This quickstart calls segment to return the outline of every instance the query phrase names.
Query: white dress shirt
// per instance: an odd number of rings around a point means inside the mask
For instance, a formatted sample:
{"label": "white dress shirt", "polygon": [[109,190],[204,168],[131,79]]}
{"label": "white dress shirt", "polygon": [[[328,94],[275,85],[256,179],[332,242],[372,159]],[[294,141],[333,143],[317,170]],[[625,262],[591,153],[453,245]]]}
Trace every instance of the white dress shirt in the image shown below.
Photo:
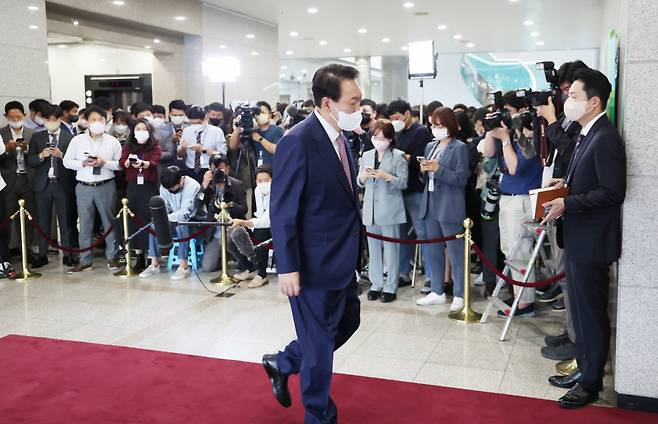
{"label": "white dress shirt", "polygon": [[[227,148],[226,139],[222,130],[218,127],[210,125],[206,125],[204,129],[201,133],[201,144],[205,149],[209,148],[225,156],[227,153]],[[184,128],[181,139],[188,142],[188,148],[185,157],[185,165],[190,169],[194,169],[195,152],[190,147],[197,144],[197,133],[194,127],[191,126]],[[201,168],[209,169],[209,160],[210,158],[208,154],[202,153],[201,155],[200,162]]]}
{"label": "white dress shirt", "polygon": [[602,116],[606,114],[605,110],[593,118],[590,122],[581,129],[581,133],[580,134],[584,136],[588,136],[587,135],[593,126]]}
{"label": "white dress shirt", "polygon": [[256,211],[254,214],[255,218],[250,219],[254,229],[270,228],[270,217],[269,213],[270,197],[270,193],[264,194],[262,191],[260,186],[257,186],[254,190],[254,195],[256,203]]}
{"label": "white dress shirt", "polygon": [[318,110],[313,111],[323,127],[329,138],[340,161],[340,156],[338,144],[338,138],[341,133],[336,130],[329,122],[322,117]]}
{"label": "white dress shirt", "polygon": [[[66,168],[77,171],[76,180],[87,183],[104,181],[115,177],[114,172],[120,169],[119,162],[121,155],[121,146],[118,140],[107,133],[103,133],[101,137],[93,140],[87,131],[72,138],[63,159],[63,164]],[[93,173],[94,168],[90,166],[84,166],[83,163],[89,156],[96,156],[105,160],[105,164],[101,168],[99,176]]]}
{"label": "white dress shirt", "polygon": [[[5,144],[2,138],[2,136],[0,136],[0,156],[1,156],[6,153],[4,152],[6,151]],[[0,175],[0,191],[1,191],[6,187],[6,183],[3,178],[1,174]]]}

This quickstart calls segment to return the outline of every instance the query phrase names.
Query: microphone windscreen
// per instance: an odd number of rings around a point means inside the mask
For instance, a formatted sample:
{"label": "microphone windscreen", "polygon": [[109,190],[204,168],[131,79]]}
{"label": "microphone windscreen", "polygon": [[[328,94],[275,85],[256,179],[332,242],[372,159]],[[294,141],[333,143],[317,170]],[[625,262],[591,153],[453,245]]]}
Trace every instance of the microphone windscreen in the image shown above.
{"label": "microphone windscreen", "polygon": [[170,249],[173,244],[172,235],[165,202],[163,198],[159,196],[153,196],[149,202],[149,206],[153,224],[157,239],[158,247],[161,249]]}

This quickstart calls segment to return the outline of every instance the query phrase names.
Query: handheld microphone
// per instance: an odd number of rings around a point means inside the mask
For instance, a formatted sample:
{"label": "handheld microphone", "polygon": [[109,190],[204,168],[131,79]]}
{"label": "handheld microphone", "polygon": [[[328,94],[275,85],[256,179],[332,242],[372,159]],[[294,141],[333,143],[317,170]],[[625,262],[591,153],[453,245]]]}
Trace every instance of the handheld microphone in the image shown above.
{"label": "handheld microphone", "polygon": [[159,196],[153,196],[149,202],[149,206],[154,227],[154,231],[156,232],[158,247],[161,249],[170,249],[173,245],[172,234],[164,199]]}

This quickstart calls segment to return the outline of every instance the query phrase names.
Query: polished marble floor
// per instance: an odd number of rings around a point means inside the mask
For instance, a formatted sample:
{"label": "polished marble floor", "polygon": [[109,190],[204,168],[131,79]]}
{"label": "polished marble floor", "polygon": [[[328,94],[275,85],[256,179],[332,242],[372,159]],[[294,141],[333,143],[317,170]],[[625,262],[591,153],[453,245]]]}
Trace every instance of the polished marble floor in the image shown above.
{"label": "polished marble floor", "polygon": [[[114,277],[101,260],[97,259],[98,268],[72,276],[60,265],[52,264],[40,269],[43,277],[24,283],[0,279],[0,335],[17,334],[101,343],[212,357],[259,362],[263,353],[275,352],[295,336],[287,299],[279,292],[276,282],[255,290],[239,286],[230,290],[232,297],[216,297],[205,290],[194,275],[183,281],[171,281],[165,273],[148,279]],[[419,288],[402,288],[395,303],[368,302],[362,295],[362,324],[356,334],[335,354],[335,372],[437,385],[550,399],[556,399],[566,391],[549,386],[546,379],[554,373],[555,362],[543,359],[539,353],[545,334],[558,334],[563,326],[564,315],[541,305],[536,318],[514,321],[505,342],[497,341],[504,321],[494,316],[485,324],[464,324],[448,319],[448,305],[418,308],[413,301],[419,296]],[[611,377],[607,374],[600,404],[611,405],[614,399]],[[481,294],[476,292],[473,308],[481,312],[486,304]],[[211,290],[224,291],[223,286],[208,285]],[[216,275],[200,274],[205,282]]]}

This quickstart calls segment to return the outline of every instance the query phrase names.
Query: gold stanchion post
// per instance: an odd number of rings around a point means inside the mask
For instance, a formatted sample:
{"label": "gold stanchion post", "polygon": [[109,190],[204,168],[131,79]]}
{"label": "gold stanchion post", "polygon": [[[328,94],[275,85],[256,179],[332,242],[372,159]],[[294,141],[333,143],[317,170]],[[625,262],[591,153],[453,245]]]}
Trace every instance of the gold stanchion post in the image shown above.
{"label": "gold stanchion post", "polygon": [[479,322],[482,315],[472,310],[470,306],[470,282],[471,278],[470,271],[470,250],[472,241],[471,238],[471,230],[473,223],[470,218],[465,219],[463,224],[465,229],[463,237],[464,241],[464,308],[460,311],[450,313],[449,317],[454,320],[470,323]]}
{"label": "gold stanchion post", "polygon": [[[216,284],[220,283],[226,285],[235,284],[235,280],[227,274],[227,268],[228,243],[227,238],[228,234],[227,226],[223,225],[221,228],[221,262],[222,268],[221,275],[215,278],[210,280],[210,282]],[[229,204],[223,201],[217,204],[221,210],[221,212],[215,216],[218,222],[227,224],[230,222],[231,218],[228,212]]]}
{"label": "gold stanchion post", "polygon": [[41,274],[29,270],[28,263],[27,227],[26,229],[27,219],[32,219],[25,207],[25,199],[18,199],[19,208],[21,241],[22,259],[22,271],[18,272],[16,280],[21,282],[39,278]]}
{"label": "gold stanchion post", "polygon": [[128,206],[128,198],[122,198],[122,202],[123,206],[119,215],[122,216],[124,239],[125,246],[124,247],[126,252],[125,255],[125,260],[126,264],[124,268],[114,273],[115,276],[131,277],[136,275],[132,268],[131,261],[130,247],[129,242],[126,242],[130,236],[128,223],[129,217],[132,213]]}

